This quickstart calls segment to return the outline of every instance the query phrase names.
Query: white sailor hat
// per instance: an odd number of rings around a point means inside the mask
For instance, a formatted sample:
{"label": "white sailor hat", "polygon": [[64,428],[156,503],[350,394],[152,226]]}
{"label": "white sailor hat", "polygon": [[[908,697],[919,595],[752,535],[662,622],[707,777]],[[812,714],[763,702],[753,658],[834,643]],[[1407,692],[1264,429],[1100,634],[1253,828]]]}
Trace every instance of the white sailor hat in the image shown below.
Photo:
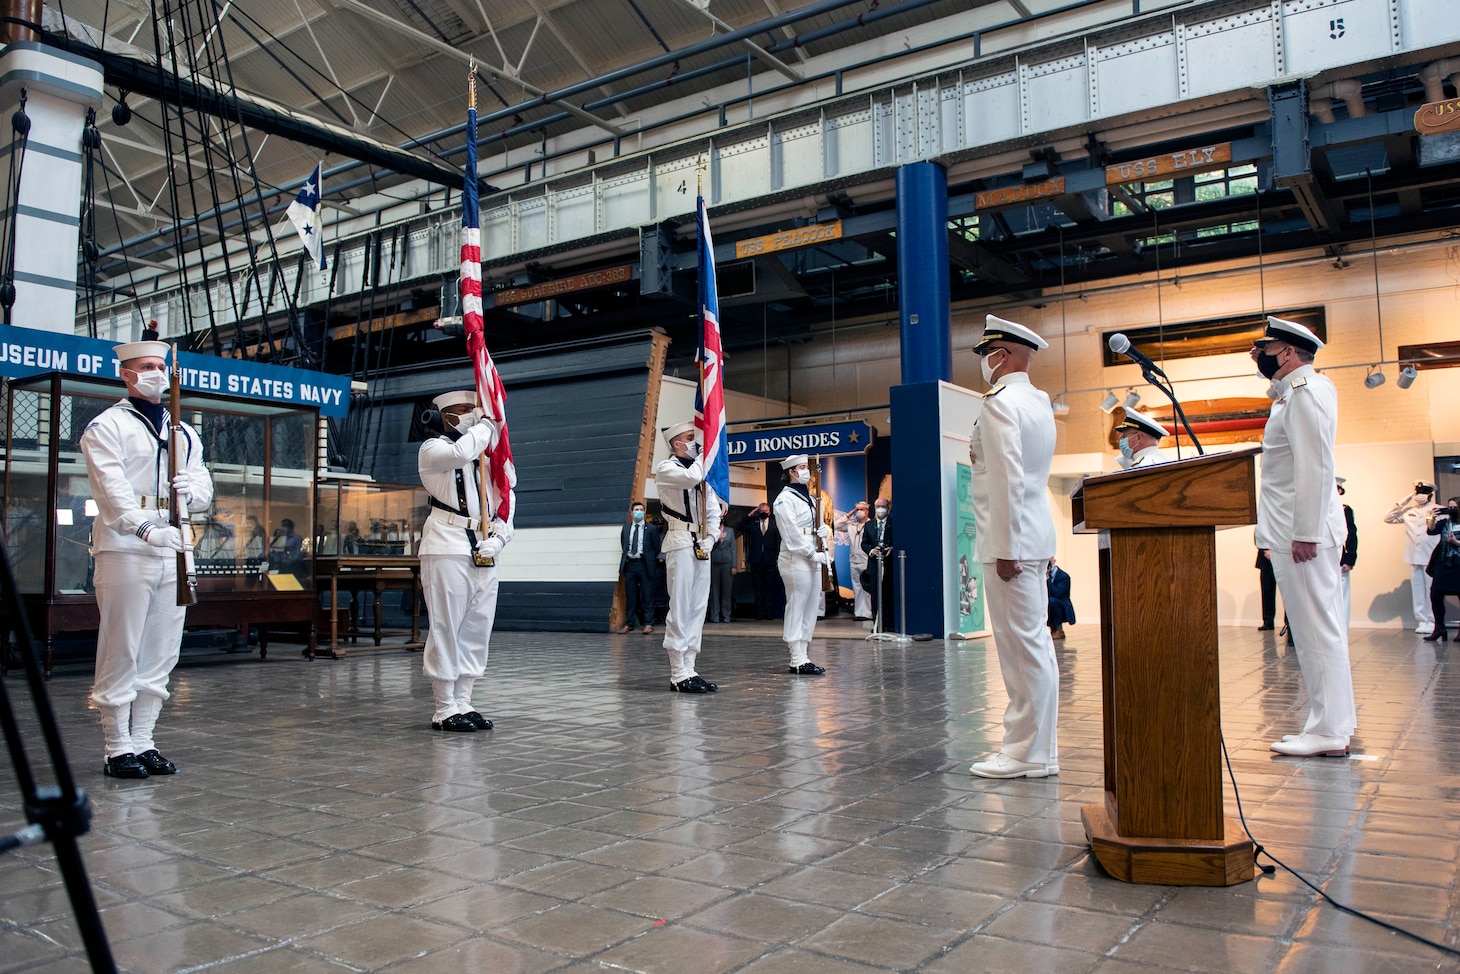
{"label": "white sailor hat", "polygon": [[991,315],[986,315],[986,326],[983,333],[973,347],[974,352],[980,351],[996,340],[1003,340],[1027,346],[1037,350],[1048,348],[1048,343],[1032,330],[1023,325]]}
{"label": "white sailor hat", "polygon": [[662,430],[662,434],[667,445],[671,444],[674,438],[684,433],[695,429],[695,423],[691,420],[672,425]]}
{"label": "white sailor hat", "polygon": [[1436,493],[1436,486],[1431,482],[1420,480],[1415,481],[1415,492],[1427,492],[1432,494]]}
{"label": "white sailor hat", "polygon": [[170,350],[170,346],[167,342],[152,340],[116,344],[113,351],[118,361],[124,363],[131,360],[146,357],[157,357],[166,359]]}
{"label": "white sailor hat", "polygon": [[1254,341],[1254,345],[1262,345],[1272,341],[1281,341],[1313,354],[1324,346],[1324,342],[1313,332],[1299,323],[1269,315],[1265,334]]}
{"label": "white sailor hat", "polygon": [[435,397],[432,401],[434,406],[440,411],[453,406],[464,405],[473,406],[477,405],[477,394],[475,390],[463,390],[443,393]]}
{"label": "white sailor hat", "polygon": [[809,458],[807,454],[796,454],[786,458],[780,464],[783,470],[791,470],[800,465],[809,463]]}
{"label": "white sailor hat", "polygon": [[1124,420],[1115,426],[1114,430],[1135,430],[1144,432],[1159,439],[1165,438],[1171,435],[1167,429],[1149,417],[1134,410],[1126,410]]}

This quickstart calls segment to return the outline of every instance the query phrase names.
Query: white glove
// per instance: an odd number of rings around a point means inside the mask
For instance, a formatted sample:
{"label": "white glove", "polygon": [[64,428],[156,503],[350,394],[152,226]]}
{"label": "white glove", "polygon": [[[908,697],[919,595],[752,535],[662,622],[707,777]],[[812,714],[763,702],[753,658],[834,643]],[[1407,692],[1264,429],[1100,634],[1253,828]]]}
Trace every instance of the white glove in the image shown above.
{"label": "white glove", "polygon": [[179,501],[185,505],[190,502],[192,491],[192,479],[189,471],[181,470],[172,478],[171,485],[172,489],[179,495]]}
{"label": "white glove", "polygon": [[498,539],[503,547],[512,540],[515,532],[506,522],[493,518],[490,521],[492,535]]}
{"label": "white glove", "polygon": [[476,551],[482,558],[495,559],[499,554],[503,547],[504,543],[500,537],[493,535],[478,541],[476,547]]}
{"label": "white glove", "polygon": [[826,552],[817,552],[815,555],[815,562],[819,565],[830,566],[832,563],[832,553],[828,551]]}
{"label": "white glove", "polygon": [[179,529],[170,525],[156,525],[146,534],[145,541],[152,546],[182,552],[184,548],[181,533]]}
{"label": "white glove", "polygon": [[825,542],[829,540],[832,534],[831,530],[827,525],[823,524],[818,528],[816,533],[818,538]]}

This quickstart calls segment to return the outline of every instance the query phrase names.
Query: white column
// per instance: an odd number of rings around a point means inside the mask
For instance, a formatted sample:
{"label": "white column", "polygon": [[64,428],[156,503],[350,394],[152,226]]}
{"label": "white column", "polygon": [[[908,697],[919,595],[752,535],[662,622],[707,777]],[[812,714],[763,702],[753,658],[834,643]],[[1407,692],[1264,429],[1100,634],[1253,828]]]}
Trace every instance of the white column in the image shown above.
{"label": "white column", "polygon": [[78,244],[83,160],[81,142],[87,107],[98,108],[102,105],[103,76],[101,67],[90,60],[23,40],[0,50],[0,118],[7,122],[19,108],[22,89],[31,126],[23,165],[18,208],[8,209],[13,190],[9,185],[12,126],[0,125],[0,204],[8,207],[0,215],[6,227],[14,219],[16,235],[15,280],[17,295],[11,317],[11,324],[66,334],[75,333]]}

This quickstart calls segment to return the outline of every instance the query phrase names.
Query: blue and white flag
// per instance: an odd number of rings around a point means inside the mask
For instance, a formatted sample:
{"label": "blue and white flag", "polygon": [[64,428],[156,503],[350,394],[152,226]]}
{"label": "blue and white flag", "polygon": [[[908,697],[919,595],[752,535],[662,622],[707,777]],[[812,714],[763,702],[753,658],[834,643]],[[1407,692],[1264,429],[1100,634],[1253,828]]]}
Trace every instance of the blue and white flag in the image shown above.
{"label": "blue and white flag", "polygon": [[327,261],[323,247],[321,211],[322,179],[322,162],[315,169],[286,211],[288,217],[298,233],[304,248],[320,271],[327,270]]}

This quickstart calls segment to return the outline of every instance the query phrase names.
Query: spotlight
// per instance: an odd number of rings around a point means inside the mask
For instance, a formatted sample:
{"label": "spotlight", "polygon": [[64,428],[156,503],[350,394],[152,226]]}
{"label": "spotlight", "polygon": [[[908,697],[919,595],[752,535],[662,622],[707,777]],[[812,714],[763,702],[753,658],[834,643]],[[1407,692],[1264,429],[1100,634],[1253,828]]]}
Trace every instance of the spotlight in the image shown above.
{"label": "spotlight", "polygon": [[1070,412],[1070,406],[1061,395],[1055,399],[1052,404],[1053,415],[1057,418],[1065,418]]}
{"label": "spotlight", "polygon": [[1140,394],[1131,388],[1124,399],[1122,404],[1124,409],[1128,411],[1134,410],[1140,402],[1141,398]]}
{"label": "spotlight", "polygon": [[1105,413],[1110,415],[1118,405],[1120,401],[1113,391],[1107,391],[1106,395],[1099,405],[1099,408]]}
{"label": "spotlight", "polygon": [[1398,387],[1402,389],[1407,389],[1411,387],[1417,377],[1417,369],[1411,365],[1407,365],[1400,370],[1397,382]]}
{"label": "spotlight", "polygon": [[1374,389],[1382,385],[1387,380],[1384,374],[1377,365],[1370,367],[1364,381],[1365,386],[1370,389]]}

